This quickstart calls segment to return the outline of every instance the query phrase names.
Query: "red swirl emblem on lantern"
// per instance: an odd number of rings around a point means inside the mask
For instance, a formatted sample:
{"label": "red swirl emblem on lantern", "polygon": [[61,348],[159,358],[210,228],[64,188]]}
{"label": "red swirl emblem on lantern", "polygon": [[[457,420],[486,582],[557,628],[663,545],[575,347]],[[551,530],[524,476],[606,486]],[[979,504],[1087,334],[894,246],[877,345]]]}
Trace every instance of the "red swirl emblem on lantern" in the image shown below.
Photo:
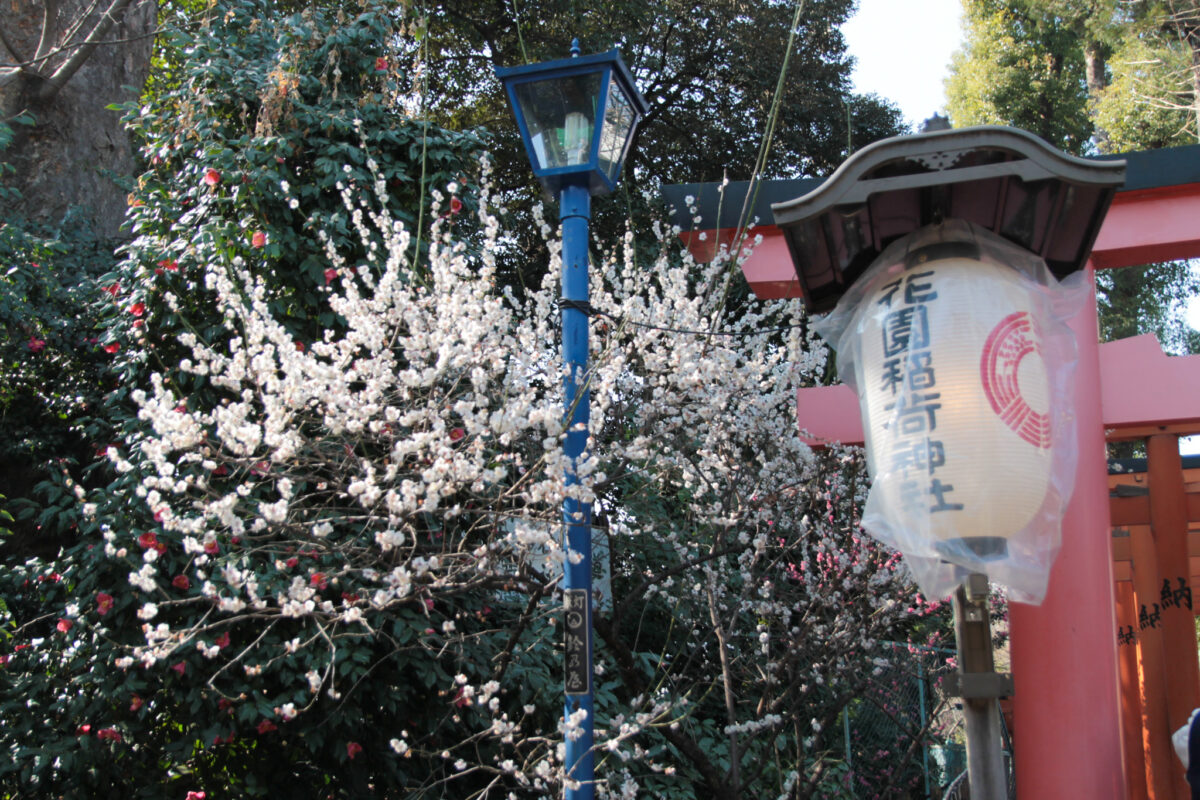
{"label": "red swirl emblem on lantern", "polygon": [[1004,318],[991,332],[984,345],[980,366],[981,378],[985,394],[992,408],[1004,423],[1025,441],[1038,448],[1048,449],[1051,444],[1050,415],[1033,409],[1020,392],[1020,368],[1023,359],[1030,355],[1041,355],[1034,335],[1032,318],[1027,311],[1018,311]]}

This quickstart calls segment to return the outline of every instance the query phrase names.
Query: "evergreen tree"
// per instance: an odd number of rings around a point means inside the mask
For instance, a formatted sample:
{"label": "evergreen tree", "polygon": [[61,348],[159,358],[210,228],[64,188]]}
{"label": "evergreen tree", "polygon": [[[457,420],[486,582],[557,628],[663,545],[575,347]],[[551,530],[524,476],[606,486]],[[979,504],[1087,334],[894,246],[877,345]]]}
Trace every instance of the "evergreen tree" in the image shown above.
{"label": "evergreen tree", "polygon": [[[1172,1],[1124,3],[1111,0],[964,0],[966,36],[965,48],[955,55],[947,85],[949,114],[956,125],[1005,124],[1025,128],[1072,154],[1112,153],[1193,143],[1195,96],[1192,65],[1198,57],[1190,29],[1196,6]],[[1198,336],[1180,315],[1188,300],[1200,291],[1188,263],[1167,263],[1097,273],[1101,334],[1106,341],[1152,331],[1171,352],[1195,352]]]}

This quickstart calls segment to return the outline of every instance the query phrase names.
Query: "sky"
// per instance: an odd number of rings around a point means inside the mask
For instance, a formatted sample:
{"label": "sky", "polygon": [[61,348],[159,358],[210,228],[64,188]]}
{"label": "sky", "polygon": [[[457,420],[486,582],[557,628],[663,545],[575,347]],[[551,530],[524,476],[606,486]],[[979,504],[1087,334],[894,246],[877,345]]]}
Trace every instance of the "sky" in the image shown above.
{"label": "sky", "polygon": [[[907,122],[915,126],[935,113],[944,113],[945,97],[943,82],[948,73],[951,55],[961,46],[962,38],[960,0],[859,0],[857,13],[842,28],[850,54],[857,60],[852,78],[859,93],[874,93],[896,104],[901,110]],[[1193,300],[1188,310],[1188,323],[1200,330],[1200,300]],[[1185,443],[1184,453],[1200,453],[1200,435]],[[1200,280],[1200,267],[1193,267]]]}
{"label": "sky", "polygon": [[960,0],[858,0],[859,10],[842,28],[850,53],[857,61],[853,77],[857,91],[875,93],[897,104],[909,123],[916,125],[937,112],[944,112],[945,102],[943,80],[948,73],[951,55],[959,47],[962,37]]}

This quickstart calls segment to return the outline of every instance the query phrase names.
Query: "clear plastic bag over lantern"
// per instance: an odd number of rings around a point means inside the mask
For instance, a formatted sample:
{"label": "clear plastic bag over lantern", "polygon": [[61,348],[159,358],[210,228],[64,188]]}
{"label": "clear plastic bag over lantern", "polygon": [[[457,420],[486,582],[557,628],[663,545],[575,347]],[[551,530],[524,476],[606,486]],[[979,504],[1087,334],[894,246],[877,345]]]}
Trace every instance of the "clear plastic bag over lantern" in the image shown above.
{"label": "clear plastic bag over lantern", "polygon": [[863,526],[872,536],[902,552],[924,594],[944,598],[971,572],[984,572],[992,582],[1008,587],[1011,599],[1037,604],[1044,598],[1051,566],[1061,543],[1061,520],[1073,486],[1077,449],[1072,397],[1077,348],[1067,321],[1085,302],[1091,287],[1080,272],[1060,284],[1039,257],[969,223],[953,220],[917,231],[890,246],[841,299],[833,313],[815,323],[819,334],[837,350],[840,379],[855,388],[859,396],[872,486],[863,515]]}

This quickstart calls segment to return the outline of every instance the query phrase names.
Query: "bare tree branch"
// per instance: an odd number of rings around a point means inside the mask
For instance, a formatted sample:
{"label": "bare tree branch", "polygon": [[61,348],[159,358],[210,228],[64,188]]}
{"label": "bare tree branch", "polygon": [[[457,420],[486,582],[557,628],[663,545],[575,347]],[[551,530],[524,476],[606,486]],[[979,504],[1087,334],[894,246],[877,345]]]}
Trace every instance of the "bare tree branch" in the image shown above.
{"label": "bare tree branch", "polygon": [[43,19],[40,39],[35,52],[34,60],[41,60],[51,50],[54,37],[54,31],[57,25],[59,7],[58,0],[45,0],[43,12]]}
{"label": "bare tree branch", "polygon": [[99,45],[102,38],[117,20],[118,16],[129,6],[132,0],[113,0],[85,40],[83,45],[73,53],[69,59],[60,66],[55,71],[38,90],[37,99],[44,101],[56,95],[85,62]]}
{"label": "bare tree branch", "polygon": [[[88,45],[88,42],[74,42],[69,44],[61,45],[56,48],[41,61],[35,59],[19,60],[14,63],[0,63],[0,71],[7,69],[13,69],[17,71],[26,70],[34,65],[44,63],[69,50],[76,50]],[[132,43],[157,36],[164,29],[157,26],[146,33],[133,36],[118,38],[111,38],[91,43],[98,47],[103,46],[109,46]],[[3,34],[0,30],[0,43],[3,43]]]}
{"label": "bare tree branch", "polygon": [[28,60],[20,55],[17,48],[4,32],[3,28],[0,28],[0,42],[9,52],[17,62],[23,63]]}

